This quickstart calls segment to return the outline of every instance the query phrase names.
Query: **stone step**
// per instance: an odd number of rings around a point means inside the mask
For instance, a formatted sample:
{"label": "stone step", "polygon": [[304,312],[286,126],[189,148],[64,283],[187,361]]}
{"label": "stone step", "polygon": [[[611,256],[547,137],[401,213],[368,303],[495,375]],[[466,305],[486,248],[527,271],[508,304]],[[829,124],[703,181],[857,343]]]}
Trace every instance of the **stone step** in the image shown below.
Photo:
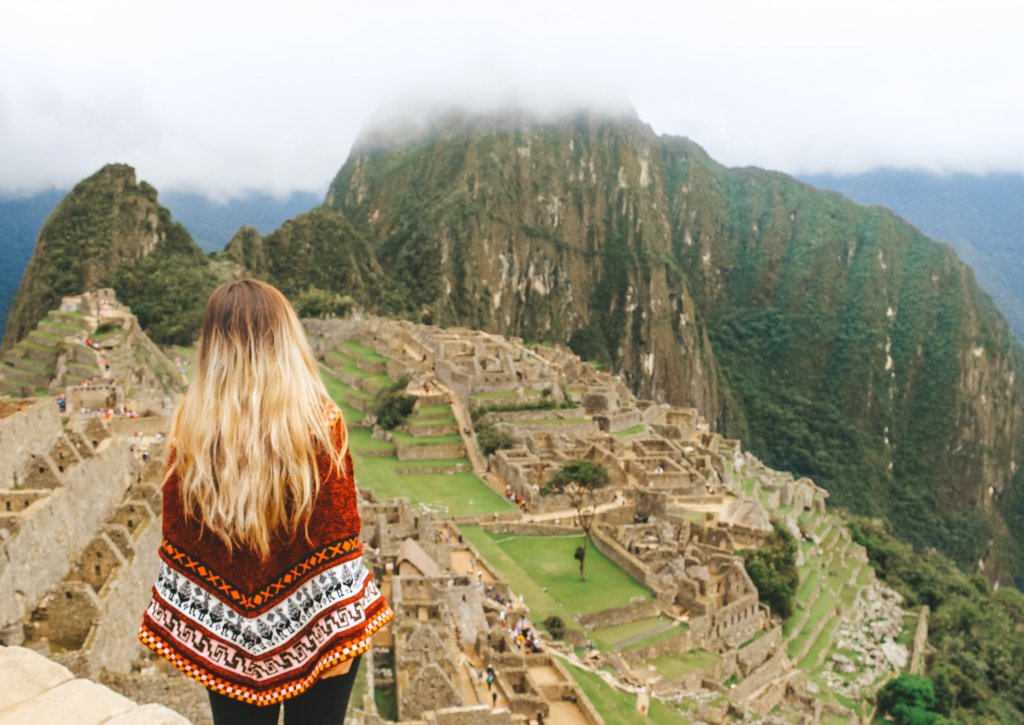
{"label": "stone step", "polygon": [[77,725],[187,725],[188,720],[166,707],[151,704],[141,706],[103,686],[88,680],[74,677],[68,669],[27,648],[0,646],[0,682],[4,683],[0,691],[0,725],[39,725],[51,723],[73,723]]}

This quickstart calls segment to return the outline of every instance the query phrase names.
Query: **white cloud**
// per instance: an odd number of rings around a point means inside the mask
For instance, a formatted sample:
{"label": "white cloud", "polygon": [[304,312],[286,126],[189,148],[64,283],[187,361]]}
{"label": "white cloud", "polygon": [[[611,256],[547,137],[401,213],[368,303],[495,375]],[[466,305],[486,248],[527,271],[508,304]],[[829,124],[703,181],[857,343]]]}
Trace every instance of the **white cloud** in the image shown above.
{"label": "white cloud", "polygon": [[196,189],[223,196],[257,190],[324,189],[340,166],[365,120],[412,97],[419,108],[454,98],[476,109],[517,96],[535,107],[584,102],[614,108],[626,97],[658,132],[688,135],[729,165],[759,165],[793,172],[858,171],[881,165],[969,171],[1024,171],[1024,136],[1017,130],[1024,111],[1024,47],[1017,34],[1024,12],[1013,3],[876,0],[849,2],[738,0],[714,3],[650,2],[408,2],[342,3],[310,0],[288,3],[186,0],[174,3],[38,1],[6,4],[0,14],[0,192],[70,184],[109,161],[129,162],[160,189]]}

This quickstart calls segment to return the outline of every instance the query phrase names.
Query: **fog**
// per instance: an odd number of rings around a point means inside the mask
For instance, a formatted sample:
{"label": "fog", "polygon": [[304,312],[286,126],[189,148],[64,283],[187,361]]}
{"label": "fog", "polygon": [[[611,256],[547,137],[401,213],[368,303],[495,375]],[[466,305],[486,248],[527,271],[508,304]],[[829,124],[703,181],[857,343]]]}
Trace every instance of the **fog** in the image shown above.
{"label": "fog", "polygon": [[353,4],[306,0],[286,4],[228,1],[213,3],[64,2],[42,0],[7,4],[0,10],[0,193],[26,192],[49,186],[66,187],[112,160],[129,163],[161,190],[197,191],[224,199],[255,190],[282,195],[294,190],[323,191],[344,161],[361,130],[399,121],[409,128],[454,105],[473,113],[520,107],[549,116],[584,107],[615,115],[631,108],[658,132],[690,136],[724,164],[761,166],[793,173],[855,173],[880,166],[975,173],[1024,171],[1024,83],[1023,10],[1013,3],[760,1],[591,3],[522,2],[514,4],[389,2]]}

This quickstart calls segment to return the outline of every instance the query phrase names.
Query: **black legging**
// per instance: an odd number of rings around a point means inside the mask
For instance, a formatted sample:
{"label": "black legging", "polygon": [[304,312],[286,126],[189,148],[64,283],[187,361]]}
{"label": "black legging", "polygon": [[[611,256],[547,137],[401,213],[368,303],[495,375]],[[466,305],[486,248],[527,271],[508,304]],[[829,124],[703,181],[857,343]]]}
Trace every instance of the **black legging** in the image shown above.
{"label": "black legging", "polygon": [[[348,673],[319,680],[306,692],[284,702],[286,725],[343,725],[361,657],[354,658]],[[280,703],[270,706],[262,707],[241,702],[209,690],[214,725],[278,725]]]}

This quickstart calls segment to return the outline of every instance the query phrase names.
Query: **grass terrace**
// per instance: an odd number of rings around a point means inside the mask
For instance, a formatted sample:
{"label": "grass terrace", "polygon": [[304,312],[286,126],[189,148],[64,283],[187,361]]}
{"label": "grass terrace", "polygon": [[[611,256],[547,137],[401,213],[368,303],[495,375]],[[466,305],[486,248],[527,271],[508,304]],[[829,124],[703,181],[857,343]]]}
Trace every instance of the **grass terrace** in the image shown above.
{"label": "grass terrace", "polygon": [[458,434],[435,436],[416,437],[402,431],[394,430],[392,434],[394,441],[406,445],[420,445],[437,444],[458,443],[462,442],[462,437]]}
{"label": "grass terrace", "polygon": [[669,705],[653,698],[651,699],[648,716],[644,717],[636,711],[636,695],[615,688],[608,684],[598,675],[570,665],[566,668],[608,725],[648,725],[653,722],[657,725],[675,725],[692,722],[684,714],[685,701],[677,705]]}
{"label": "grass terrace", "polygon": [[[469,465],[468,459],[415,461],[399,462],[395,456],[395,446],[392,442],[374,439],[369,430],[359,425],[365,415],[344,402],[345,396],[353,390],[323,368],[320,373],[329,393],[343,411],[348,427],[350,448],[352,452],[358,484],[384,498],[407,497],[413,505],[424,504],[435,510],[445,510],[454,515],[478,515],[504,512],[514,510],[512,504],[490,489],[472,473],[408,473],[401,470],[409,468],[438,468],[461,464]],[[412,444],[434,442],[432,438],[417,438],[396,432],[396,438],[406,436]],[[462,439],[456,435],[439,442],[454,442]]]}
{"label": "grass terrace", "polygon": [[640,434],[646,433],[646,425],[640,424],[616,432],[612,435],[622,438]]}
{"label": "grass terrace", "polygon": [[683,676],[704,670],[717,664],[721,659],[717,654],[700,649],[694,649],[678,657],[659,657],[649,662],[662,676],[670,680],[674,680]]}
{"label": "grass terrace", "polygon": [[610,651],[628,650],[652,644],[687,631],[689,627],[684,623],[680,624],[669,618],[660,616],[641,619],[626,623],[592,631],[591,637],[595,643],[605,650]]}
{"label": "grass terrace", "polygon": [[385,373],[370,373],[359,367],[356,358],[336,349],[327,351],[324,355],[324,359],[328,366],[340,370],[353,377],[362,380],[365,385],[372,390],[377,390],[391,386],[393,382]]}
{"label": "grass terrace", "polygon": [[586,582],[580,582],[578,563],[572,556],[582,541],[581,535],[546,536],[527,536],[508,534],[491,534],[476,526],[463,526],[462,533],[495,570],[511,585],[513,591],[524,598],[534,622],[539,624],[552,615],[561,617],[569,628],[579,628],[575,621],[576,616],[627,605],[633,597],[652,598],[652,593],[631,577],[591,544],[586,557]]}
{"label": "grass terrace", "polygon": [[427,406],[420,406],[413,412],[420,420],[427,419],[431,420],[450,417],[454,420],[450,405],[429,405]]}
{"label": "grass terrace", "polygon": [[383,362],[387,361],[386,357],[370,347],[355,340],[345,340],[345,342],[341,345],[355,356],[359,357],[368,361]]}

